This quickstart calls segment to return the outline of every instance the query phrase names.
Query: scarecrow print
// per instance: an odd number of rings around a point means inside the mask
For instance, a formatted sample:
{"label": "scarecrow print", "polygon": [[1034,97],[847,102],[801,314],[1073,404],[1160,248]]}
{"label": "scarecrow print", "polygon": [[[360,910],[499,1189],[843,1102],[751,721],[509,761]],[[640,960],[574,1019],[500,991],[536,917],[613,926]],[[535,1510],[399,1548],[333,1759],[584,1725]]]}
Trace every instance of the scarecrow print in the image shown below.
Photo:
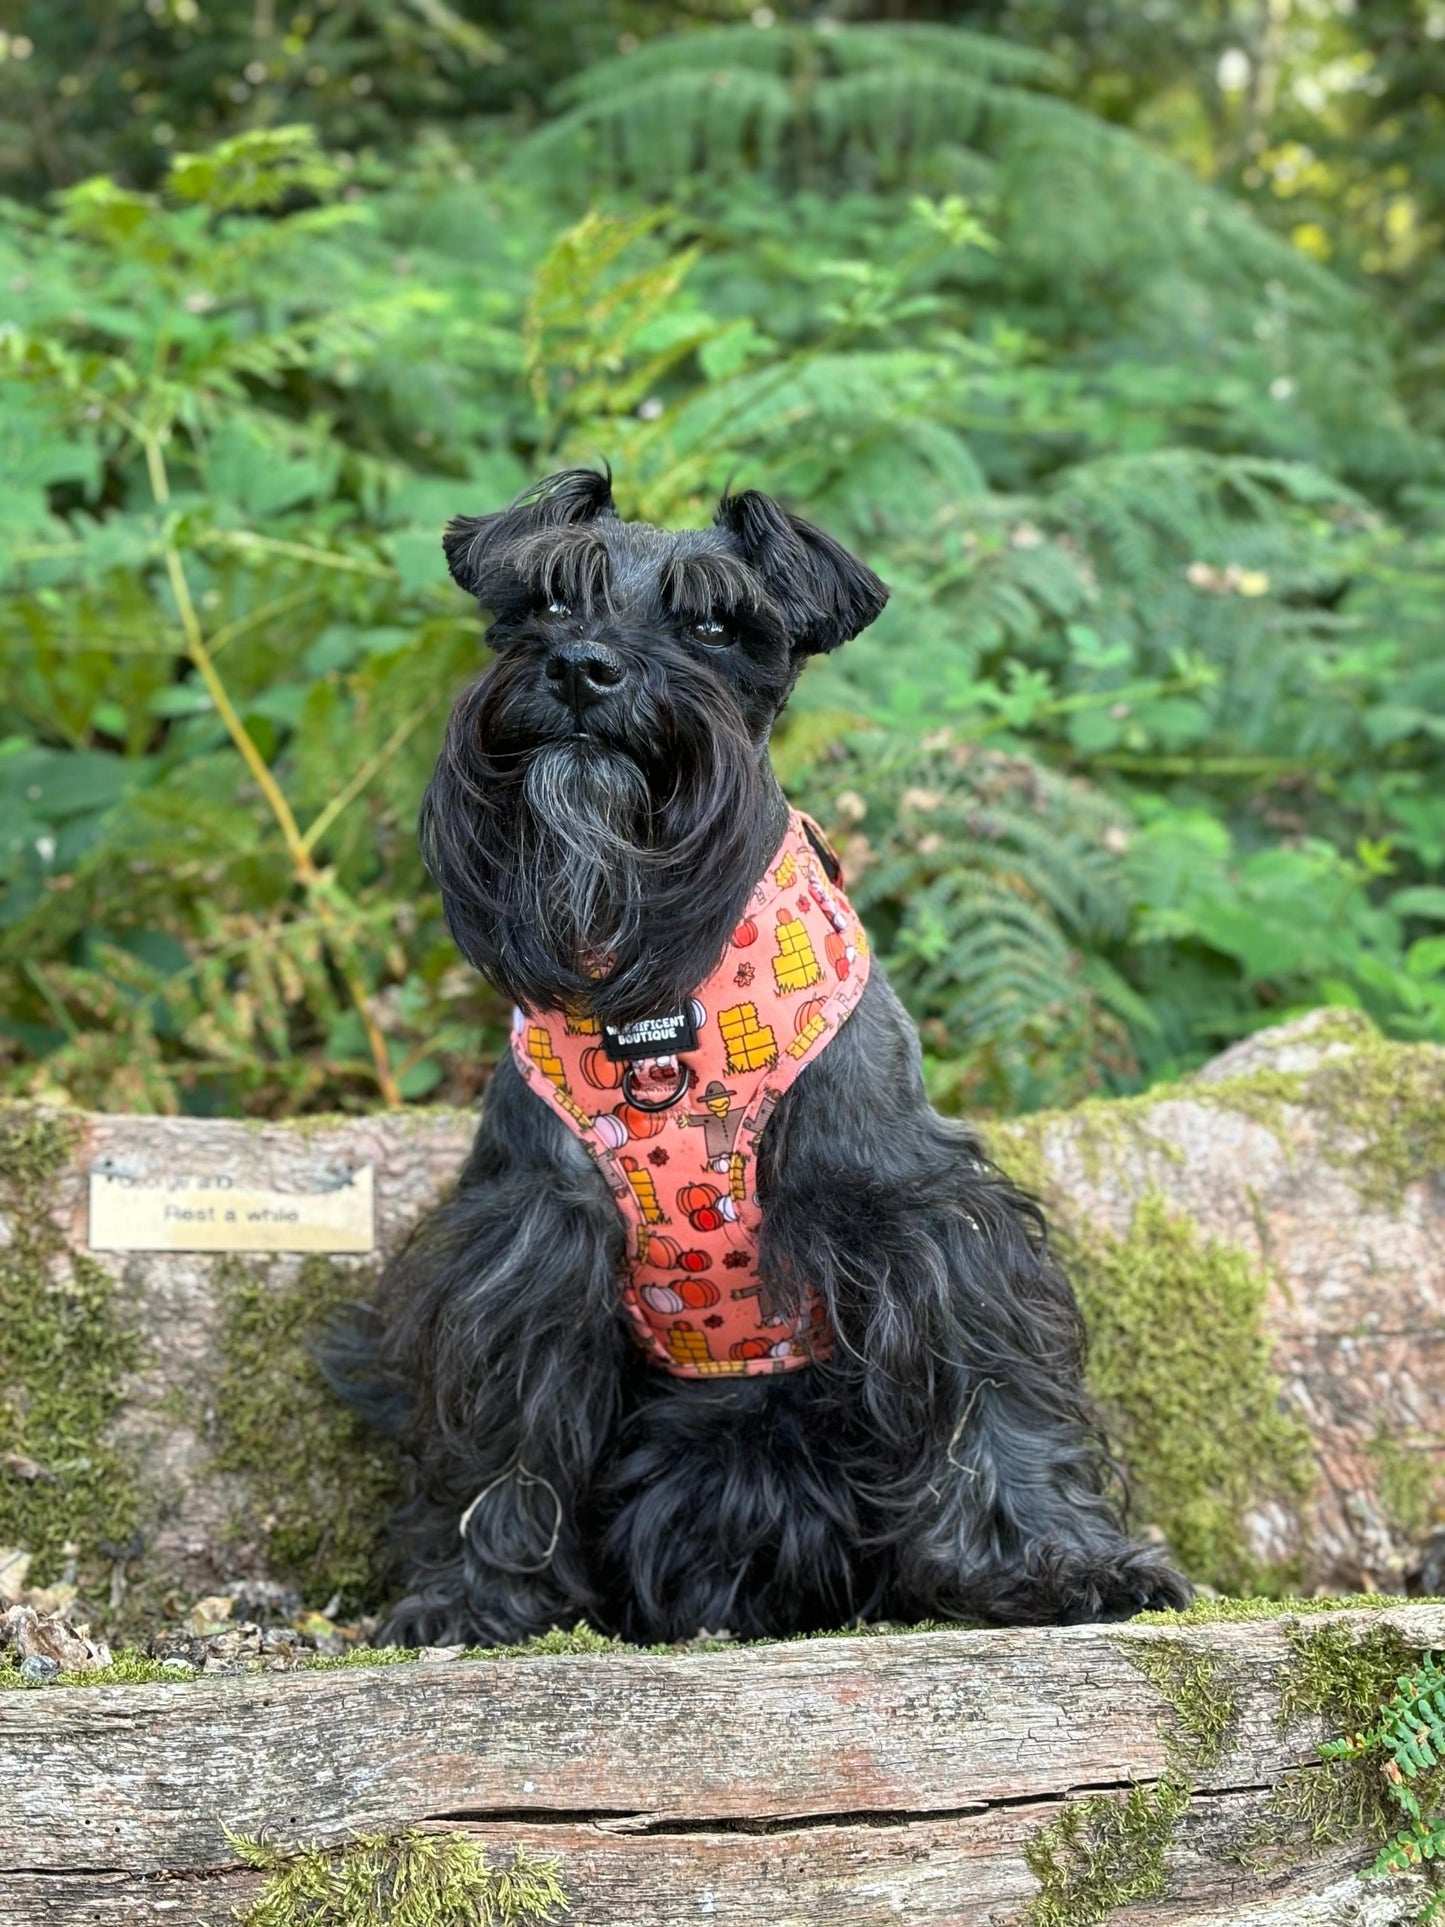
{"label": "scarecrow print", "polygon": [[827,1354],[830,1337],[817,1295],[805,1291],[785,1306],[758,1272],[757,1146],[771,1115],[795,1077],[855,1006],[867,979],[868,944],[854,911],[830,880],[803,818],[793,813],[780,850],[761,880],[717,967],[689,1005],[697,1046],[654,1058],[619,1059],[596,1021],[576,1012],[516,1013],[513,1058],[530,1087],[568,1124],[601,1169],[630,1231],[628,1264],[619,1285],[621,1302],[641,1346],[656,1364],[676,1375],[695,1377],[783,1371]]}

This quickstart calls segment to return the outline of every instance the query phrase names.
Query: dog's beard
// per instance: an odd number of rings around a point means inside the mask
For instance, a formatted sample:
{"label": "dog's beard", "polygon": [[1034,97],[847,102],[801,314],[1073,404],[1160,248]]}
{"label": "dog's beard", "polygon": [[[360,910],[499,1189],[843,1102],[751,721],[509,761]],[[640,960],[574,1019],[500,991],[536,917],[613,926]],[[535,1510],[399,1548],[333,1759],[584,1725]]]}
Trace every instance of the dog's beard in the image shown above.
{"label": "dog's beard", "polygon": [[637,948],[647,891],[649,854],[646,845],[652,806],[646,776],[633,758],[587,738],[541,747],[528,760],[516,822],[518,883],[536,907],[539,940],[561,973],[604,977],[622,952]]}
{"label": "dog's beard", "polygon": [[781,831],[777,790],[729,692],[682,661],[667,663],[665,676],[653,655],[658,678],[635,698],[627,749],[598,736],[541,742],[525,740],[529,708],[524,666],[502,661],[457,704],[422,812],[421,840],[428,867],[440,887],[450,929],[463,955],[516,1002],[531,1011],[579,1007],[613,1024],[680,1008],[715,966]]}

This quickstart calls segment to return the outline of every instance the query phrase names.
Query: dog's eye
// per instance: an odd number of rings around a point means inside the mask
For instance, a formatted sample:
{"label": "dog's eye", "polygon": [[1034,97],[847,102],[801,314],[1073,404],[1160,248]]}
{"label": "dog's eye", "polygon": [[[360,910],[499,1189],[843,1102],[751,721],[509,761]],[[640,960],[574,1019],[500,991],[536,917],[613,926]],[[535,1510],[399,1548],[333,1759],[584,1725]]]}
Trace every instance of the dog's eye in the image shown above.
{"label": "dog's eye", "polygon": [[709,617],[690,624],[688,632],[691,637],[709,647],[725,647],[733,640],[732,632],[726,623],[716,618]]}
{"label": "dog's eye", "polygon": [[554,600],[548,603],[546,612],[550,617],[563,618],[570,616],[571,610],[569,606],[562,602]]}

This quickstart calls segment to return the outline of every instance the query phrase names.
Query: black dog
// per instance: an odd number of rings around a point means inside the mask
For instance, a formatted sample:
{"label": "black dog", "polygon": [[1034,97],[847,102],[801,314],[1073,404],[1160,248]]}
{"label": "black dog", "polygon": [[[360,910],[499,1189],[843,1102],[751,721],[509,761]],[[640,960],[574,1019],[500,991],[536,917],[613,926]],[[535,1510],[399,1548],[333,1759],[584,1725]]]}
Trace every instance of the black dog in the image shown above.
{"label": "black dog", "polygon": [[[409,1589],[388,1624],[399,1642],[507,1642],[578,1621],[642,1642],[726,1629],[739,1636],[781,1635],[874,1617],[1042,1622],[1108,1618],[1186,1602],[1190,1591],[1159,1552],[1129,1541],[1111,1493],[1111,1469],[1082,1385],[1082,1332],[1070,1288],[1048,1253],[1039,1208],[987,1164],[976,1137],[928,1107],[913,1027],[876,966],[853,1012],[771,1108],[756,1144],[760,1318],[776,1324],[809,1293],[827,1334],[797,1370],[717,1365],[717,1377],[675,1378],[646,1356],[622,1303],[625,1219],[597,1157],[506,1057],[489,1085],[474,1148],[454,1197],[425,1220],[385,1277],[374,1324],[332,1355],[335,1381],[405,1443],[418,1477],[398,1533]],[[578,469],[545,480],[503,513],[453,522],[444,541],[453,576],[493,615],[491,668],[458,702],[422,813],[422,847],[464,956],[528,1012],[573,1012],[623,1038],[637,1021],[682,1011],[716,968],[791,819],[767,757],[768,733],[808,655],[837,647],[876,618],[888,590],[830,538],[753,491],[723,499],[710,531],[670,533],[616,518],[608,477]]]}

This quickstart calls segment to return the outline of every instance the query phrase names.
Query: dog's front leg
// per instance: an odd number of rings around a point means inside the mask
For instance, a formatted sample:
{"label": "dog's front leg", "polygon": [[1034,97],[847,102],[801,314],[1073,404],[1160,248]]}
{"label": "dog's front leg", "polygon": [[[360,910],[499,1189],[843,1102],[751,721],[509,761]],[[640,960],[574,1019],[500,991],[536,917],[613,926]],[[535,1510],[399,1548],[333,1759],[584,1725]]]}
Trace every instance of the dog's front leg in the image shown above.
{"label": "dog's front leg", "polygon": [[400,1438],[415,1464],[415,1488],[395,1530],[409,1593],[392,1612],[386,1631],[401,1643],[508,1643],[598,1614],[587,1500],[613,1437],[627,1340],[618,1305],[617,1280],[623,1249],[623,1223],[596,1167],[548,1108],[527,1090],[508,1055],[490,1084],[475,1144],[454,1196],[427,1217],[384,1276],[369,1357],[332,1352],[332,1382]]}
{"label": "dog's front leg", "polygon": [[1050,1622],[1120,1617],[1149,1606],[1183,1605],[1190,1592],[1160,1551],[1128,1539],[1112,1489],[1111,1470],[1083,1384],[1083,1336],[1071,1287],[1045,1247],[1038,1209],[990,1167],[969,1131],[936,1115],[925,1101],[915,1032],[881,972],[875,972],[855,1013],[780,1103],[763,1148],[764,1276],[780,1292],[805,1279],[823,1293],[836,1336],[833,1360],[823,1368],[873,1534],[892,1551],[887,1613],[892,1618],[961,1617]]}

